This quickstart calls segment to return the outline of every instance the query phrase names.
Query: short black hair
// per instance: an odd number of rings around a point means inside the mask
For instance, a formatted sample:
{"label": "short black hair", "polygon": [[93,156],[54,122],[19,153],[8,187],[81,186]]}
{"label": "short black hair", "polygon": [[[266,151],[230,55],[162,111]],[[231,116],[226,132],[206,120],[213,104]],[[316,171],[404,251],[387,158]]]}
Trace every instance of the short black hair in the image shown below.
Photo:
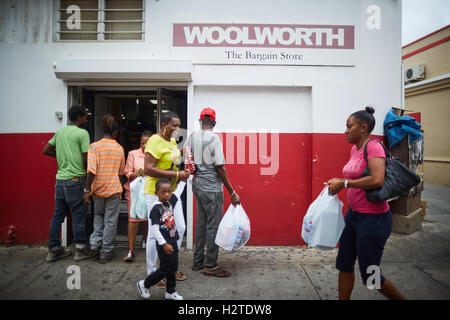
{"label": "short black hair", "polygon": [[216,121],[211,119],[209,115],[205,115],[204,118],[205,119],[200,119],[200,120],[203,126],[204,125],[205,125],[209,127],[214,127],[216,125]]}
{"label": "short black hair", "polygon": [[351,117],[354,117],[360,121],[366,123],[368,126],[369,134],[373,131],[375,124],[375,119],[373,115],[375,111],[374,108],[370,107],[366,107],[365,110],[361,110],[353,113],[352,115],[351,113]]}
{"label": "short black hair", "polygon": [[164,124],[168,124],[171,120],[175,118],[176,119],[180,119],[180,118],[177,113],[172,112],[168,112],[166,113],[162,113],[160,123],[161,127]]}
{"label": "short black hair", "polygon": [[155,185],[155,191],[158,191],[159,190],[161,185],[163,184],[167,184],[171,185],[171,181],[167,178],[162,178],[158,179]]}
{"label": "short black hair", "polygon": [[148,130],[144,131],[143,131],[141,135],[141,138],[150,138],[152,136],[152,132]]}
{"label": "short black hair", "polygon": [[82,105],[73,105],[69,110],[68,115],[69,119],[71,122],[75,122],[78,118],[79,117],[84,117],[86,114],[86,108],[81,106]]}

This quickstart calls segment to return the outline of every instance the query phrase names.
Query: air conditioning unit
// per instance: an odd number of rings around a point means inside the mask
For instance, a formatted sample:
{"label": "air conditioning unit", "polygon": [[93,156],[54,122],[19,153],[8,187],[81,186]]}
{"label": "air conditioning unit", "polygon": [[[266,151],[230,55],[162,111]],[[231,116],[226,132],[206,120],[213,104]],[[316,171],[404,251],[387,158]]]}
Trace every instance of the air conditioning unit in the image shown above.
{"label": "air conditioning unit", "polygon": [[406,84],[406,82],[424,80],[425,78],[425,68],[423,64],[419,65],[417,65],[412,67],[405,70],[404,78]]}

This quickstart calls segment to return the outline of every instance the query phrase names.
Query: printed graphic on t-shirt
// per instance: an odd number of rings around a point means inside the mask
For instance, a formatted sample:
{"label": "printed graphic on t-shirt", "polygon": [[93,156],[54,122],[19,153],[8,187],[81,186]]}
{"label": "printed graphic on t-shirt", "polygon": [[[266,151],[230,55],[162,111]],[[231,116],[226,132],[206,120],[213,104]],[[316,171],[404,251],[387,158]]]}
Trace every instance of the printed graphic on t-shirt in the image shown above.
{"label": "printed graphic on t-shirt", "polygon": [[163,213],[161,217],[161,221],[162,223],[160,228],[163,230],[167,230],[169,232],[169,236],[172,238],[175,237],[175,233],[176,231],[174,217],[171,208],[167,208]]}

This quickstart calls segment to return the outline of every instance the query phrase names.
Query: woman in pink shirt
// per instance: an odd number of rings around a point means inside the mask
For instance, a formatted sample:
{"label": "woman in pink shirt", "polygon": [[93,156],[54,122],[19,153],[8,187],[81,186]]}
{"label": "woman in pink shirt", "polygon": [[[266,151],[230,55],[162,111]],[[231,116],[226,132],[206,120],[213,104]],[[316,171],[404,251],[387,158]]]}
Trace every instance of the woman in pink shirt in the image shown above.
{"label": "woman in pink shirt", "polygon": [[147,219],[134,219],[130,217],[131,196],[130,191],[130,184],[135,178],[144,174],[144,165],[145,155],[144,150],[147,142],[152,135],[150,131],[144,131],[141,136],[140,141],[140,148],[129,152],[125,168],[125,174],[128,179],[124,186],[125,192],[125,197],[127,201],[128,209],[128,237],[129,251],[127,255],[124,259],[127,262],[133,262],[135,257],[134,251],[134,247],[139,226],[139,222],[143,222],[144,226],[143,235],[142,247],[145,248],[148,231],[148,226]]}
{"label": "woman in pink shirt", "polygon": [[[350,153],[350,159],[343,169],[343,178],[334,178],[328,181],[329,191],[333,194],[337,194],[343,187],[348,188],[347,195],[349,209],[345,216],[345,227],[340,238],[338,255],[336,261],[336,267],[339,271],[339,299],[350,299],[355,280],[354,271],[354,266],[357,257],[363,283],[368,286],[374,287],[389,299],[405,299],[388,279],[382,277],[380,265],[384,246],[391,233],[392,227],[392,217],[387,201],[379,202],[370,202],[366,199],[365,190],[370,189],[378,189],[384,184],[386,151],[378,141],[368,139],[375,125],[374,108],[368,107],[363,110],[353,113],[347,120],[346,138],[349,143],[354,144]],[[371,175],[362,178],[362,173],[368,165]],[[368,164],[364,158],[364,148],[367,143],[367,154]]]}

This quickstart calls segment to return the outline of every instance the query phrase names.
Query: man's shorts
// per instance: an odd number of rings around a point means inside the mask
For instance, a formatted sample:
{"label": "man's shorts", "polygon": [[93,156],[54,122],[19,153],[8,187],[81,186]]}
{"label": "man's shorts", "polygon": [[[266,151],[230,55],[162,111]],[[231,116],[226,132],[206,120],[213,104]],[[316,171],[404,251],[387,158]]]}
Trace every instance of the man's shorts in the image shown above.
{"label": "man's shorts", "polygon": [[366,285],[368,278],[374,274],[374,269],[379,267],[380,285],[384,283],[385,279],[382,275],[380,265],[385,244],[391,233],[392,229],[392,218],[390,210],[382,214],[359,213],[349,209],[345,217],[345,227],[339,241],[339,249],[336,261],[336,268],[341,271],[350,273],[354,273],[354,265],[357,257],[363,283]]}

